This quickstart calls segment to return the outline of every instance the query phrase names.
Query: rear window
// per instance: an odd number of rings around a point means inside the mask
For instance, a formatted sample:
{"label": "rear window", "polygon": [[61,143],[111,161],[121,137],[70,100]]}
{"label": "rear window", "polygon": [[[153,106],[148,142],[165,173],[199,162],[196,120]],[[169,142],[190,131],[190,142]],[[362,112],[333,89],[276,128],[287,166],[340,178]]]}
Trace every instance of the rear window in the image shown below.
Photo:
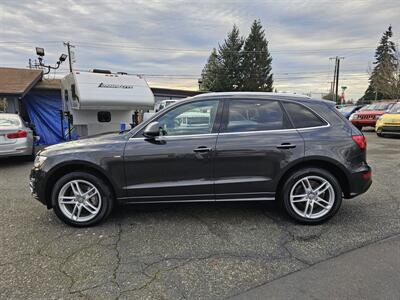
{"label": "rear window", "polygon": [[0,113],[0,126],[4,126],[11,127],[19,126],[21,123],[19,117],[17,116],[1,115]]}
{"label": "rear window", "polygon": [[288,113],[291,118],[293,123],[296,128],[305,128],[323,126],[328,124],[313,112],[309,109],[300,104],[289,102],[285,102],[283,103]]}

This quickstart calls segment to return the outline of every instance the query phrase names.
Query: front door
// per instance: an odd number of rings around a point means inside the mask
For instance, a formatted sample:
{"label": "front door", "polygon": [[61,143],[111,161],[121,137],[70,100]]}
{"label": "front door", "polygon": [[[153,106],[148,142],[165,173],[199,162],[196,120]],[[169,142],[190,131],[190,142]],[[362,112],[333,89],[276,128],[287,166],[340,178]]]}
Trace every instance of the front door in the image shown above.
{"label": "front door", "polygon": [[258,99],[231,99],[225,101],[222,124],[216,147],[215,164],[215,186],[216,200],[274,200],[277,181],[277,176],[282,168],[290,162],[304,155],[304,141],[297,131],[292,126],[281,105],[278,101]]}
{"label": "front door", "polygon": [[217,132],[221,110],[218,100],[198,100],[172,107],[154,121],[158,121],[160,125],[160,136],[152,139],[144,138],[141,131],[127,142],[124,155],[127,202],[187,201],[201,200],[208,201],[214,201],[213,180],[213,161],[217,136]]}

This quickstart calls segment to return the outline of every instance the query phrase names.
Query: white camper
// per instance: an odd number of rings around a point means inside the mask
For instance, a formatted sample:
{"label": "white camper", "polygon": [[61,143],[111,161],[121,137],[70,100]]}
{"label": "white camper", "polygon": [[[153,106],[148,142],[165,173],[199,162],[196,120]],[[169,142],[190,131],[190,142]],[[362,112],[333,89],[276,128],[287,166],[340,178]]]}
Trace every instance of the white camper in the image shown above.
{"label": "white camper", "polygon": [[72,114],[72,122],[78,136],[86,136],[105,132],[118,131],[122,127],[129,128],[133,122],[132,117],[135,111],[141,110],[146,111],[154,108],[154,96],[145,79],[137,75],[116,74],[108,72],[86,72],[74,71],[63,78],[61,82],[63,105],[63,110]]}

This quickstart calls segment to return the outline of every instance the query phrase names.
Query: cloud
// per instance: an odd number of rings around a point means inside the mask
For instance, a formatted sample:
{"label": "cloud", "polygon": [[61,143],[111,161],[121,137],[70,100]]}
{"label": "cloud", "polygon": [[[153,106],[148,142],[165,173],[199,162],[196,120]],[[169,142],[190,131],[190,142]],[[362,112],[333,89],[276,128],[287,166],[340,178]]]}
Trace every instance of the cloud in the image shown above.
{"label": "cloud", "polygon": [[[327,92],[333,76],[333,62],[328,59],[332,56],[346,56],[342,63],[342,79],[340,83],[349,87],[347,96],[356,99],[362,95],[368,83],[368,67],[373,60],[374,50],[383,31],[392,23],[395,34],[400,30],[400,13],[396,0],[374,1],[370,0],[336,1],[320,0],[242,1],[238,0],[168,1],[115,1],[111,0],[61,1],[22,1],[3,0],[0,4],[0,42],[7,41],[11,43],[0,43],[0,66],[26,67],[28,59],[34,57],[34,46],[45,46],[47,63],[55,62],[61,52],[66,52],[61,42],[68,40],[76,44],[76,68],[87,69],[96,67],[135,73],[159,75],[171,74],[176,76],[166,77],[146,77],[151,85],[191,88],[197,88],[197,80],[212,48],[221,43],[234,23],[239,27],[242,35],[247,35],[253,19],[260,19],[265,28],[272,56],[275,85],[278,89],[299,92]],[[68,70],[65,64],[61,71]]]}

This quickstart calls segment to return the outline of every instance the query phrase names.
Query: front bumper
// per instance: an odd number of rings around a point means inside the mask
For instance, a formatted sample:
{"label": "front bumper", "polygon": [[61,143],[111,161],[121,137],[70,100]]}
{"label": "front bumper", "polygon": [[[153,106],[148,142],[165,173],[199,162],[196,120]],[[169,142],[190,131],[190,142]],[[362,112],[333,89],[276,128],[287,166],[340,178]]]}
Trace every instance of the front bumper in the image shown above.
{"label": "front bumper", "polygon": [[377,120],[378,119],[355,119],[351,120],[352,124],[356,126],[370,126],[375,127]]}
{"label": "front bumper", "polygon": [[44,182],[44,177],[45,175],[43,171],[39,169],[35,168],[34,167],[31,171],[29,181],[29,185],[32,196],[43,204],[50,208],[47,202],[46,201],[45,189]]}
{"label": "front bumper", "polygon": [[357,170],[357,171],[350,174],[349,179],[349,190],[346,196],[346,194],[345,193],[345,198],[353,198],[366,192],[372,184],[372,171],[370,166],[366,165],[360,170]]}
{"label": "front bumper", "polygon": [[391,125],[384,125],[379,128],[381,128],[381,132],[384,133],[389,134],[400,135],[400,124],[395,126]]}

